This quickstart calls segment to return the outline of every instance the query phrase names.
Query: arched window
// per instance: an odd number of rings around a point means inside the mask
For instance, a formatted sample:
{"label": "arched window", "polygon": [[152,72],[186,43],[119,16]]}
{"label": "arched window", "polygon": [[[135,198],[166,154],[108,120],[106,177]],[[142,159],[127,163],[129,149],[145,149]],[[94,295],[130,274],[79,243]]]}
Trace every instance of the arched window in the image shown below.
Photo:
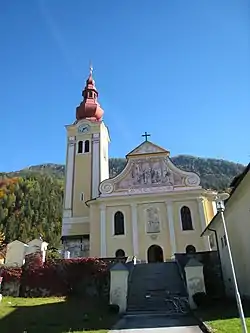
{"label": "arched window", "polygon": [[115,254],[115,257],[118,258],[124,258],[125,257],[125,253],[124,250],[120,249],[118,249]]}
{"label": "arched window", "polygon": [[78,154],[84,153],[83,152],[83,141],[79,141],[78,144]]}
{"label": "arched window", "polygon": [[186,249],[186,253],[190,254],[191,253],[196,253],[196,248],[192,245],[187,245]]}
{"label": "arched window", "polygon": [[84,151],[85,153],[89,152],[90,145],[89,140],[86,140],[85,143]]}
{"label": "arched window", "polygon": [[117,211],[114,216],[114,234],[117,235],[124,235],[125,231],[124,233],[124,216],[122,212],[118,211]]}
{"label": "arched window", "polygon": [[187,206],[183,206],[181,209],[181,218],[182,226],[182,230],[186,231],[187,230],[193,230],[193,227],[191,214],[190,210]]}

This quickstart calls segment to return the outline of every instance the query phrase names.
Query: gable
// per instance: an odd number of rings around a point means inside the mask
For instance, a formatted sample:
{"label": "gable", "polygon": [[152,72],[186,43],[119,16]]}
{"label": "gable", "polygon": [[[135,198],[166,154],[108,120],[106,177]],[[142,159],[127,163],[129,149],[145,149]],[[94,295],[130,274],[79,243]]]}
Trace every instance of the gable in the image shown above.
{"label": "gable", "polygon": [[16,247],[20,247],[21,245],[21,247],[26,246],[28,245],[18,240],[15,240],[7,244],[7,247],[12,247],[12,246]]}
{"label": "gable", "polygon": [[149,141],[145,141],[129,153],[128,152],[127,157],[133,156],[136,155],[146,154],[157,153],[162,153],[169,154],[169,151],[166,150],[156,145]]}
{"label": "gable", "polygon": [[154,193],[174,191],[182,189],[189,189],[200,188],[200,179],[198,175],[192,172],[186,172],[176,167],[167,155],[138,155],[133,158],[129,158],[126,166],[122,172],[114,178],[105,180],[101,183],[99,188],[101,196],[114,195],[127,195],[143,193]]}

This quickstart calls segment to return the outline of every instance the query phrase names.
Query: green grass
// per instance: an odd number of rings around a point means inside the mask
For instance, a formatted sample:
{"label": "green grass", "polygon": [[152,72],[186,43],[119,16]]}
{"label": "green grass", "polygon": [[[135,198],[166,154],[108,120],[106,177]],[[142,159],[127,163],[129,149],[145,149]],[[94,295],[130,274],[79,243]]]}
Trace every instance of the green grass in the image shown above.
{"label": "green grass", "polygon": [[[207,324],[217,333],[229,333],[227,332],[234,333],[238,333],[242,331],[240,321],[238,318],[233,318],[231,319],[225,319],[212,321],[208,321]],[[248,317],[247,319],[247,326],[249,332],[250,330],[250,320]]]}
{"label": "green grass", "polygon": [[53,297],[47,298],[22,298],[4,297],[0,305],[0,333],[21,333],[25,332],[30,333],[77,333],[89,331],[87,333],[105,333],[109,331],[117,320],[117,316],[111,315],[108,311],[107,307],[95,301],[68,300],[64,298],[57,298]]}
{"label": "green grass", "polygon": [[[199,311],[198,310],[197,314],[214,332],[219,333],[237,333],[241,332],[241,323],[235,301],[229,301],[227,300],[219,304],[212,306],[209,310]],[[245,302],[244,307],[244,311],[246,319],[247,327],[250,333],[250,304]]]}

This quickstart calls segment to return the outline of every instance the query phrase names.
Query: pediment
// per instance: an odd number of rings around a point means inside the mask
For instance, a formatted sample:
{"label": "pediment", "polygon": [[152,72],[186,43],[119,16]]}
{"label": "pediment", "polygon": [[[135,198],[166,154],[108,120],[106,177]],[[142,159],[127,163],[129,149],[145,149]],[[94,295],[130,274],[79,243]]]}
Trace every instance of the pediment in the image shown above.
{"label": "pediment", "polygon": [[164,153],[168,155],[169,155],[169,151],[168,151],[163,148],[156,145],[149,141],[145,141],[129,153],[127,155],[128,158],[132,156],[140,155],[144,154],[159,153]]}
{"label": "pediment", "polygon": [[99,188],[100,190],[101,196],[114,195],[146,193],[152,193],[172,191],[179,189],[187,189],[200,188],[200,179],[198,175],[192,172],[183,171],[175,166],[168,156],[160,155],[153,155],[151,156],[144,156],[128,159],[128,163],[122,172],[114,178],[105,180],[101,183]]}

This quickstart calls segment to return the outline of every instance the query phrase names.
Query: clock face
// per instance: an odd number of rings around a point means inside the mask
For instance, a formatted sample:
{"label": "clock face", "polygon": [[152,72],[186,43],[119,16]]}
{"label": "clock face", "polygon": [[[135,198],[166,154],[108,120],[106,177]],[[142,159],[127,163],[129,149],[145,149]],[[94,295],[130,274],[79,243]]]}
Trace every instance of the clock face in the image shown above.
{"label": "clock face", "polygon": [[83,125],[78,127],[78,132],[81,133],[85,133],[89,131],[89,126],[87,125]]}

